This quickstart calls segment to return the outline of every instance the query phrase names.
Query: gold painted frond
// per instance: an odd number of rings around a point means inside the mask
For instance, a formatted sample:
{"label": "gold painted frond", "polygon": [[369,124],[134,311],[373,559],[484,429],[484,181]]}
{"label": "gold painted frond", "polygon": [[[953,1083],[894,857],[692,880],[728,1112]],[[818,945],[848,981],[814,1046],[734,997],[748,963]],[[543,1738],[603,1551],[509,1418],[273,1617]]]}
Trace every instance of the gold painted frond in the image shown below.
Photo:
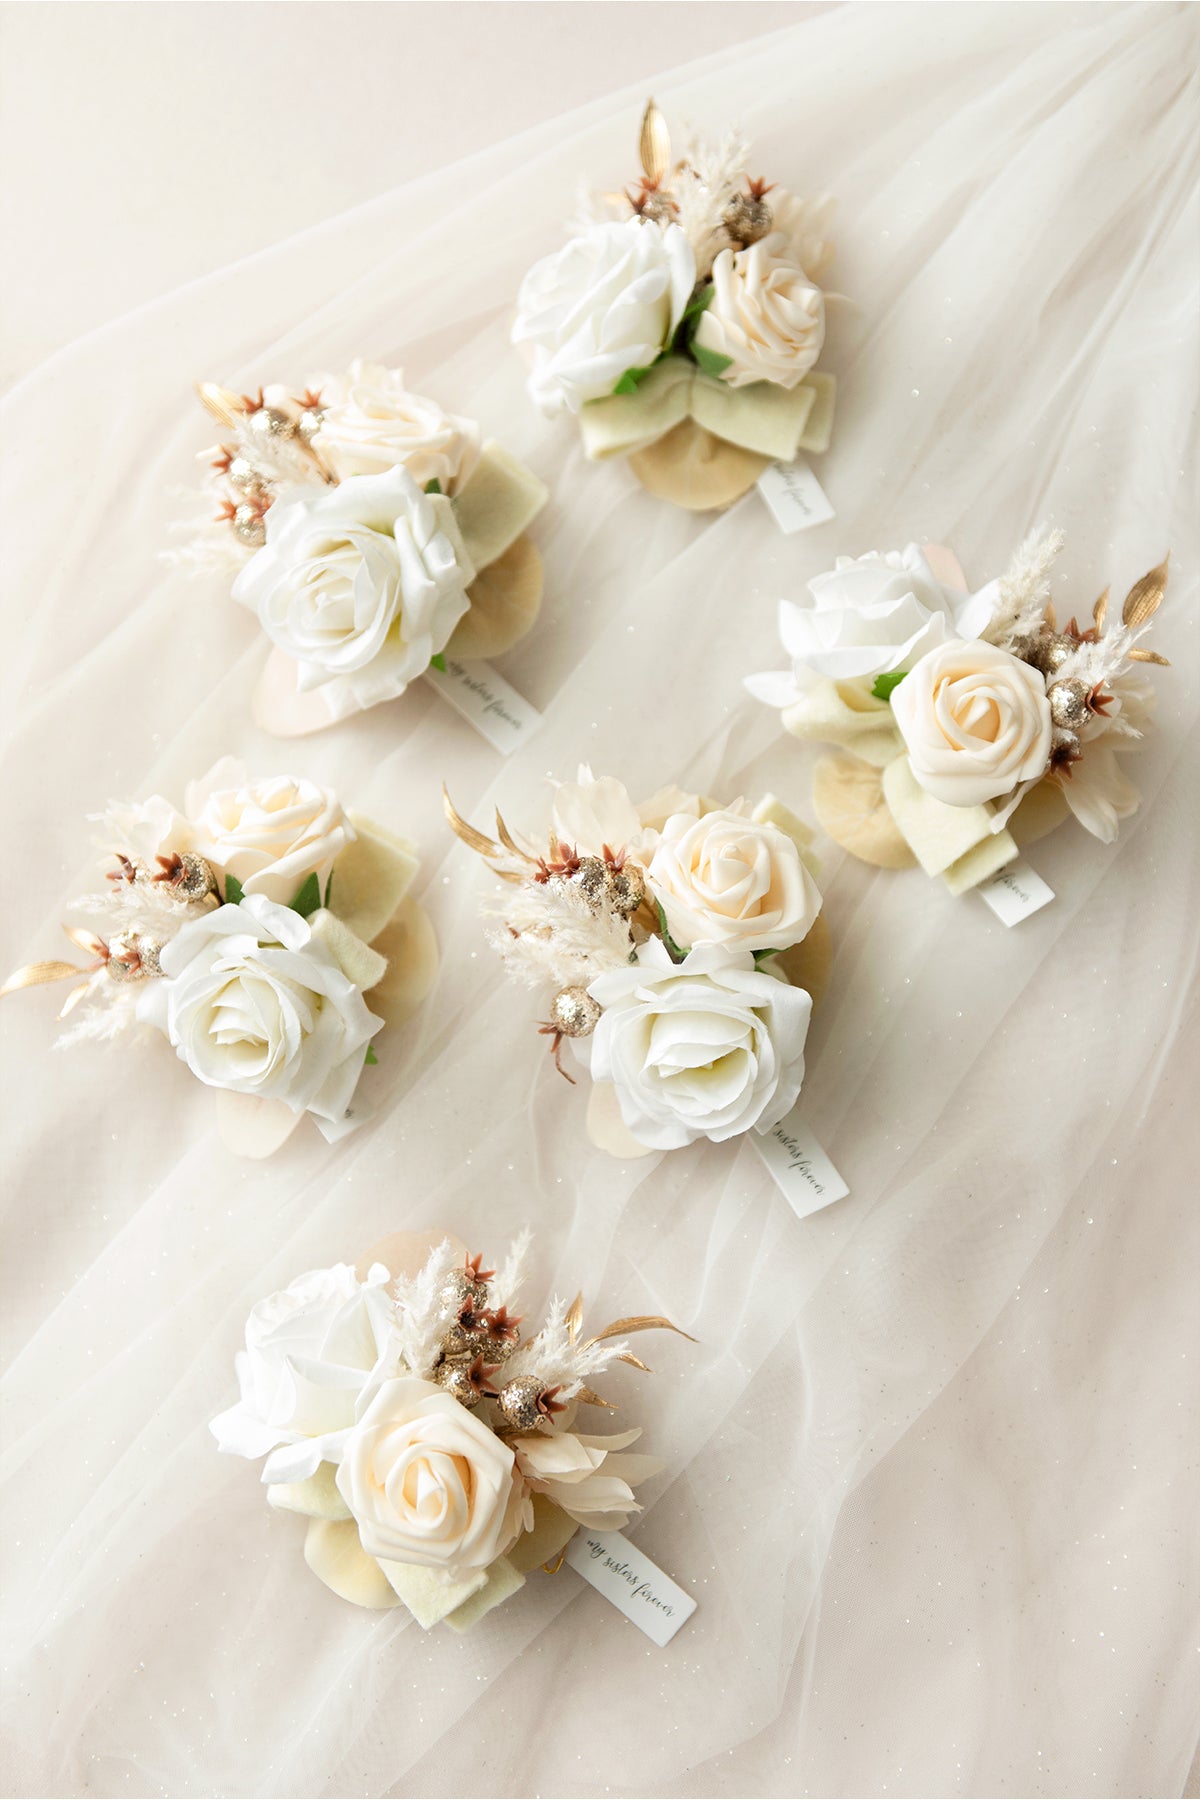
{"label": "gold painted frond", "polygon": [[1126,627],[1135,628],[1149,620],[1158,609],[1164,597],[1168,577],[1169,551],[1162,563],[1150,571],[1134,584],[1124,602],[1121,620]]}
{"label": "gold painted frond", "polygon": [[639,137],[639,155],[646,180],[656,186],[662,181],[670,165],[670,139],[665,119],[652,97],[648,102],[643,115]]}

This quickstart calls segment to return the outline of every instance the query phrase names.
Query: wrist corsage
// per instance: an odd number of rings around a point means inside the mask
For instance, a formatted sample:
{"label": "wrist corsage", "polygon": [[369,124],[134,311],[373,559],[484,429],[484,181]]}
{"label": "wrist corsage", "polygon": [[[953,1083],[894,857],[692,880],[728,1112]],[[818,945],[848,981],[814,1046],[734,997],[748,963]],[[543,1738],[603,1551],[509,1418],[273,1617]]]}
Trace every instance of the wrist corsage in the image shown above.
{"label": "wrist corsage", "polygon": [[473,829],[445,802],[451,827],[507,885],[485,913],[497,922],[490,938],[514,979],[550,990],[549,1017],[540,1023],[561,1074],[564,1041],[587,1064],[593,1083],[588,1106],[588,1132],[595,1144],[625,1158],[772,1128],[790,1111],[800,1092],[813,991],[821,987],[829,954],[819,892],[808,864],[808,830],[771,796],[750,813],[740,801],[723,808],[672,787],[636,807],[620,781],[580,768],[578,781],[556,787],[546,849],[517,837],[497,814],[498,842]]}
{"label": "wrist corsage", "polygon": [[1141,667],[1167,660],[1140,643],[1166,591],[1167,561],[1136,582],[1113,620],[1106,589],[1081,629],[1074,614],[1060,628],[1050,596],[1049,570],[1064,540],[1056,533],[1033,535],[1019,551],[1005,576],[971,594],[956,558],[940,545],[838,560],[835,569],[810,581],[811,604],[781,603],[779,629],[794,662],[791,672],[748,677],[746,685],[755,696],[782,709],[784,728],[797,737],[837,743],[849,754],[821,759],[814,774],[814,809],[828,835],[865,862],[892,869],[917,863],[956,894],[977,886],[1071,814],[1094,836],[1109,843],[1140,801],[1118,758],[1141,740],[1155,700]]}
{"label": "wrist corsage", "polygon": [[541,560],[525,530],[545,503],[547,491],[532,473],[494,441],[480,442],[479,426],[404,388],[401,372],[359,361],[343,377],[319,376],[300,393],[274,386],[247,396],[206,382],[197,389],[203,404],[222,429],[222,441],[208,453],[217,508],[182,556],[203,565],[222,564],[235,574],[232,596],[254,612],[274,647],[255,695],[255,719],[266,729],[283,737],[314,731],[403,693],[431,665],[443,668],[445,654],[470,661],[502,654],[530,629],[543,597]]}
{"label": "wrist corsage", "polygon": [[221,1450],[264,1461],[262,1475],[271,1505],[308,1517],[304,1555],[310,1569],[338,1596],[369,1609],[404,1605],[424,1629],[442,1621],[463,1631],[509,1597],[540,1567],[556,1570],[578,1526],[618,1532],[639,1509],[632,1488],[664,1466],[648,1456],[626,1454],[639,1430],[596,1436],[577,1430],[579,1408],[610,1406],[590,1386],[615,1360],[647,1368],[629,1349],[628,1337],[649,1328],[677,1330],[663,1317],[621,1319],[592,1336],[582,1334],[582,1301],[553,1300],[541,1330],[524,1336],[513,1308],[525,1275],[530,1234],[524,1233],[498,1271],[487,1270],[456,1241],[431,1234],[397,1234],[355,1268],[345,1264],[309,1272],[254,1307],[236,1365],[241,1399],[210,1426]]}
{"label": "wrist corsage", "polygon": [[666,122],[651,100],[640,131],[641,178],[631,190],[589,198],[587,216],[563,249],[534,265],[522,283],[512,337],[532,350],[531,398],[547,416],[568,410],[578,415],[585,454],[594,459],[625,455],[638,479],[651,492],[695,511],[725,507],[746,492],[770,463],[829,446],[835,381],[814,369],[826,337],[824,281],[834,255],[829,235],[833,201],[808,202],[747,173],[750,147],[733,131],[718,145],[693,144],[673,166]]}
{"label": "wrist corsage", "polygon": [[76,982],[59,1017],[72,1020],[59,1045],[110,1040],[139,1027],[161,1031],[194,1075],[216,1091],[221,1134],[236,1153],[262,1158],[280,1146],[307,1112],[326,1139],[334,1141],[367,1116],[356,1095],[364,1065],[379,1061],[371,1042],[383,1026],[398,1024],[424,999],[437,969],[437,950],[429,920],[409,892],[420,865],[414,846],[367,819],[345,813],[335,795],[306,780],[280,777],[249,781],[239,765],[227,759],[187,790],[183,814],[162,798],[111,806],[99,819],[107,866],[103,891],[83,896],[72,909],[92,915],[97,928],[63,927],[88,962],[44,961],[18,970],[0,993],[70,979]]}

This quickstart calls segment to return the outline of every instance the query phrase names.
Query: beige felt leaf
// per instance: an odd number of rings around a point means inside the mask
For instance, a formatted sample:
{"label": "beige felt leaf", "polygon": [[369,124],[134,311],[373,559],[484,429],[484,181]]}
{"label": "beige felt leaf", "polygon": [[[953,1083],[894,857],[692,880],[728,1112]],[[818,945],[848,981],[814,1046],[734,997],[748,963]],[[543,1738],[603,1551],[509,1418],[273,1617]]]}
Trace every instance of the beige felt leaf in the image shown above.
{"label": "beige felt leaf", "polygon": [[1149,620],[1158,609],[1164,597],[1168,578],[1169,553],[1162,563],[1150,571],[1136,582],[1127,595],[1122,608],[1122,622],[1126,626],[1134,629]]}
{"label": "beige felt leaf", "polygon": [[287,1141],[304,1116],[303,1111],[294,1111],[279,1100],[267,1099],[226,1089],[216,1091],[218,1125],[222,1140],[231,1153],[253,1160],[262,1160],[273,1154]]}
{"label": "beige felt leaf", "polygon": [[419,869],[419,854],[412,843],[357,813],[349,816],[358,836],[341,851],[334,864],[331,891],[331,908],[346,927],[364,942],[370,945],[383,930],[408,892]]}
{"label": "beige felt leaf", "polygon": [[336,1485],[336,1470],[333,1464],[322,1462],[313,1476],[296,1483],[273,1483],[267,1485],[267,1500],[273,1507],[298,1513],[308,1517],[330,1520],[344,1520],[352,1516]]}
{"label": "beige felt leaf", "polygon": [[623,1161],[633,1160],[654,1154],[653,1150],[636,1139],[625,1125],[621,1116],[614,1086],[605,1082],[594,1082],[589,1096],[586,1119],[588,1136],[594,1145]]}
{"label": "beige felt leaf", "polygon": [[1007,830],[1017,845],[1022,848],[1039,840],[1050,833],[1070,815],[1070,810],[1061,788],[1056,781],[1043,780],[1026,794],[1008,821]]}
{"label": "beige felt leaf", "polygon": [[516,541],[546,504],[549,492],[533,472],[492,439],[484,443],[478,463],[454,503],[454,517],[474,575],[500,557]]}
{"label": "beige felt leaf", "polygon": [[404,900],[389,924],[376,938],[373,948],[388,960],[382,979],[367,993],[367,1003],[374,1014],[382,1018],[386,1027],[394,1028],[405,1022],[424,1001],[433,985],[439,965],[439,951],[432,924],[423,907],[410,896]]}
{"label": "beige felt leaf", "polygon": [[691,419],[684,419],[662,438],[629,456],[629,465],[641,485],[656,496],[693,511],[724,510],[750,490],[771,459],[718,438]]}
{"label": "beige felt leaf", "polygon": [[485,1583],[463,1603],[445,1615],[445,1623],[457,1632],[466,1632],[488,1613],[506,1600],[524,1584],[525,1578],[517,1569],[509,1557],[502,1556],[489,1566]]}
{"label": "beige felt leaf", "polygon": [[1017,844],[1006,829],[981,839],[953,863],[941,872],[943,881],[951,894],[958,896],[975,887],[1015,859],[1018,853]]}
{"label": "beige felt leaf", "polygon": [[932,797],[917,780],[907,754],[896,758],[882,773],[883,796],[901,833],[926,874],[939,875],[992,836],[992,814],[983,806],[950,806]]}
{"label": "beige felt leaf", "polygon": [[823,911],[818,916],[806,937],[799,943],[771,958],[766,967],[777,967],[790,983],[808,992],[815,1006],[819,1004],[827,990],[833,955],[832,937]]}
{"label": "beige felt leaf", "polygon": [[850,853],[873,866],[896,869],[911,866],[916,859],[900,832],[883,797],[881,771],[856,757],[840,755],[823,757],[816,764],[813,780],[813,807],[819,822],[830,837]]}
{"label": "beige felt leaf", "polygon": [[399,1597],[384,1575],[379,1563],[362,1549],[357,1526],[353,1520],[329,1520],[313,1518],[309,1523],[304,1546],[304,1555],[310,1569],[339,1597],[365,1608],[380,1609],[392,1607],[399,1603]]}
{"label": "beige felt leaf", "polygon": [[405,1604],[423,1629],[428,1629],[445,1618],[486,1585],[488,1578],[487,1570],[471,1571],[459,1580],[449,1579],[439,1569],[382,1560],[377,1566],[395,1593]]}
{"label": "beige felt leaf", "polygon": [[530,539],[523,534],[475,577],[468,590],[470,608],[457,625],[446,647],[446,655],[467,660],[489,660],[505,653],[524,637],[538,617],[544,590],[543,569],[540,554]]}

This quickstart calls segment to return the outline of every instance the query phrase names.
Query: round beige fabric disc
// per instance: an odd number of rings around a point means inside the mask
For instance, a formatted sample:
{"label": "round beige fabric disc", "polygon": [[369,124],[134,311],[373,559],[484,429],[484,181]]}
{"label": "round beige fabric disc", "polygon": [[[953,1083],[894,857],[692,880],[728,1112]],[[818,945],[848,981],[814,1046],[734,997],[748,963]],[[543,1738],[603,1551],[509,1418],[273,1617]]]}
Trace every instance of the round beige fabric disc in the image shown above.
{"label": "round beige fabric disc", "polygon": [[821,757],[815,768],[813,784],[813,806],[820,824],[833,840],[863,861],[878,867],[897,868],[912,866],[916,859],[895,823],[882,791],[882,772],[859,758],[843,755]]}
{"label": "round beige fabric disc", "polygon": [[506,652],[528,632],[537,617],[543,594],[543,570],[539,552],[527,535],[522,534],[493,562],[480,571],[468,589],[471,608],[457,626],[446,647],[447,653],[465,660],[488,660]]}
{"label": "round beige fabric disc", "polygon": [[1007,828],[1014,841],[1022,847],[1035,842],[1047,835],[1066,819],[1070,810],[1060,787],[1056,781],[1043,780],[1027,794],[1008,821]]}
{"label": "round beige fabric disc", "polygon": [[745,494],[772,460],[720,439],[687,418],[657,441],[628,457],[629,464],[638,480],[649,492],[691,511],[719,510],[728,507]]}
{"label": "round beige fabric disc", "polygon": [[807,991],[816,1007],[820,1002],[827,988],[833,955],[832,937],[823,911],[804,939],[772,959],[791,984]]}

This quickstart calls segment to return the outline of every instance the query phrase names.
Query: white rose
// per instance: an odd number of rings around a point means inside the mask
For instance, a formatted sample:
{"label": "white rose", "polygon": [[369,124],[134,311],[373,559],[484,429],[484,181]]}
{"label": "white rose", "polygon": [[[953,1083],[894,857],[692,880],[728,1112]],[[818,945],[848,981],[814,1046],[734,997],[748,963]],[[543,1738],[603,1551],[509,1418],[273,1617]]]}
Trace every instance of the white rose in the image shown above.
{"label": "white rose", "polygon": [[267,1483],[303,1481],[314,1474],[322,1461],[337,1462],[364,1398],[399,1367],[393,1332],[394,1306],[386,1286],[390,1278],[385,1266],[374,1264],[363,1282],[351,1266],[341,1264],[307,1273],[254,1306],[246,1324],[245,1350],[235,1358],[241,1401],[210,1423],[221,1450],[254,1459],[266,1455],[262,1478]]}
{"label": "white rose", "polygon": [[381,475],[354,477],[332,488],[285,490],[266,514],[266,542],[236,578],[233,596],[256,612],[267,635],[299,665],[298,685],[303,691],[337,681],[360,708],[398,696],[444,647],[469,605],[467,586],[474,576],[447,498],[423,494],[406,470],[396,467]]}
{"label": "white rose", "polygon": [[838,682],[909,669],[928,651],[953,638],[977,638],[990,621],[996,598],[995,582],[971,596],[939,582],[919,546],[909,545],[905,550],[838,558],[833,570],[814,577],[807,585],[813,603],[780,602],[779,625],[782,642],[794,661],[791,675],[750,676],[746,685],[758,697],[779,706],[792,705],[816,676]]}
{"label": "white rose", "polygon": [[653,938],[639,949],[636,963],[596,978],[588,990],[604,1009],[590,1041],[592,1078],[613,1083],[625,1126],[639,1141],[653,1149],[674,1149],[702,1137],[721,1142],[753,1127],[765,1132],[787,1114],[800,1092],[804,1070],[803,1050],[811,1011],[809,994],[754,966],[752,954],[710,946],[692,950],[681,964],[673,964],[662,942]]}
{"label": "white rose", "polygon": [[1042,776],[1047,766],[1052,743],[1052,721],[1043,678],[1038,671],[1001,648],[984,642],[947,643],[920,660],[891,694],[892,715],[907,747],[914,776],[930,795],[948,805],[972,806],[1006,795],[1021,782]]}
{"label": "white rose", "polygon": [[741,251],[723,250],[717,257],[712,270],[713,298],[701,316],[693,340],[706,349],[731,359],[720,378],[733,387],[764,381],[794,389],[817,360],[824,341],[825,319],[823,294],[792,261],[778,260],[776,252],[785,248],[782,238],[771,236]]}
{"label": "white rose", "polygon": [[706,813],[700,818],[683,814],[668,818],[646,873],[652,895],[662,904],[671,936],[681,948],[721,943],[737,950],[783,949],[803,939],[821,909],[821,896],[792,839],[771,823],[756,823],[735,807]]}
{"label": "white rose", "polygon": [[520,290],[512,341],[534,345],[534,367],[529,386],[534,402],[549,415],[566,407],[576,412],[584,402],[611,394],[619,378],[630,368],[650,366],[669,344],[695,284],[695,259],[680,227],[633,219],[594,225],[556,253],[539,261],[526,275]]}
{"label": "white rose", "polygon": [[260,893],[284,906],[292,900],[308,875],[316,872],[323,893],[336,856],[357,836],[335,796],[309,779],[280,776],[246,783],[243,769],[232,759],[226,759],[187,791],[186,803],[194,834],[194,850],[221,870],[236,877],[246,894]]}
{"label": "white rose", "polygon": [[368,1555],[390,1562],[451,1570],[484,1569],[513,1545],[523,1526],[527,1496],[510,1447],[442,1388],[413,1376],[401,1376],[384,1383],[344,1445],[336,1483],[358,1526],[362,1546]]}
{"label": "white rose", "polygon": [[402,372],[358,359],[344,378],[322,378],[319,383],[323,416],[315,445],[340,482],[354,476],[377,474],[401,464],[420,488],[437,479],[444,494],[455,494],[472,474],[480,453],[480,432],[476,422],[446,412],[436,401],[406,390]]}
{"label": "white rose", "polygon": [[181,1059],[206,1085],[281,1101],[295,1111],[310,1111],[320,1121],[342,1121],[362,1070],[366,1046],[381,1023],[368,1009],[360,987],[378,980],[387,965],[326,912],[320,910],[309,919],[255,894],[236,906],[226,905],[183,927],[161,952],[164,979],[147,982],[139,1002],[139,1015],[165,1032]]}

